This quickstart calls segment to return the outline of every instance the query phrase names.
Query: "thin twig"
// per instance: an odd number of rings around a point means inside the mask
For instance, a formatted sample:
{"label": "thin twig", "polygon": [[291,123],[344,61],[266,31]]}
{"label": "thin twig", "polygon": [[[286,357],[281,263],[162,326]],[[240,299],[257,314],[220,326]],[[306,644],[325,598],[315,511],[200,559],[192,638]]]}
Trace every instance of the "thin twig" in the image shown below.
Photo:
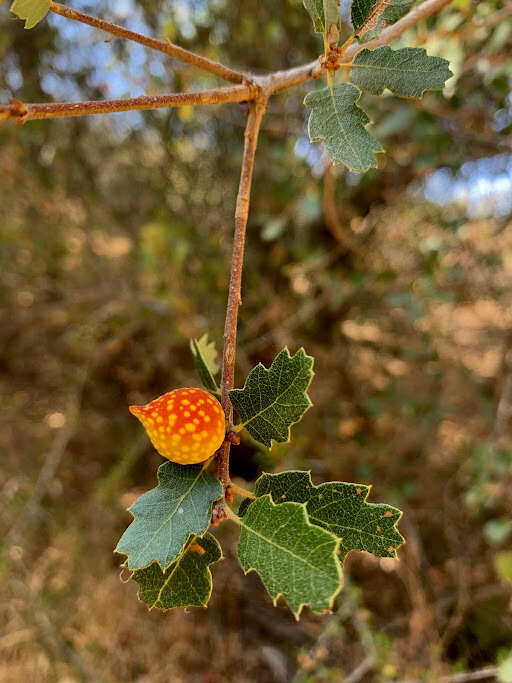
{"label": "thin twig", "polygon": [[[235,213],[235,227],[233,243],[230,280],[224,334],[224,340],[221,385],[221,401],[227,423],[232,424],[233,411],[229,396],[229,390],[233,387],[235,359],[238,310],[241,303],[241,287],[243,260],[246,228],[248,217],[252,177],[260,125],[267,106],[267,99],[251,101],[248,119],[245,131],[245,141],[240,180]],[[220,480],[225,489],[229,484],[229,464],[230,442],[226,440],[221,449],[218,460],[218,472]]]}
{"label": "thin twig", "polygon": [[[200,67],[222,77],[241,84],[230,88],[206,90],[195,93],[184,93],[98,102],[36,104],[26,105],[12,99],[10,105],[0,105],[0,121],[12,118],[21,123],[29,120],[88,114],[109,113],[123,111],[151,109],[184,105],[201,105],[254,100],[259,97],[267,98],[274,94],[302,84],[313,78],[319,78],[325,74],[325,69],[317,60],[302,66],[261,76],[245,75],[174,45],[147,37],[52,2],[50,9],[60,15],[70,17],[122,37],[130,39]],[[363,44],[350,44],[343,53],[343,66],[348,66],[353,57],[363,48],[373,48],[390,43],[406,30],[423,19],[439,11],[452,0],[426,0],[396,23],[384,29],[378,37]]]}
{"label": "thin twig", "polygon": [[221,64],[180,47],[168,41],[162,41],[138,33],[117,25],[72,9],[55,2],[51,2],[50,11],[67,18],[72,19],[102,30],[115,36],[127,39],[181,60],[186,63],[191,64],[233,83],[244,83],[245,75]]}
{"label": "thin twig", "polygon": [[229,102],[240,102],[252,99],[256,94],[258,88],[248,85],[239,85],[229,87],[186,93],[178,93],[150,96],[143,96],[127,99],[62,103],[25,104],[13,99],[10,105],[0,105],[0,120],[8,118],[16,118],[18,123],[24,123],[31,120],[109,113],[138,110],[147,110],[180,106],[185,105],[210,105]]}

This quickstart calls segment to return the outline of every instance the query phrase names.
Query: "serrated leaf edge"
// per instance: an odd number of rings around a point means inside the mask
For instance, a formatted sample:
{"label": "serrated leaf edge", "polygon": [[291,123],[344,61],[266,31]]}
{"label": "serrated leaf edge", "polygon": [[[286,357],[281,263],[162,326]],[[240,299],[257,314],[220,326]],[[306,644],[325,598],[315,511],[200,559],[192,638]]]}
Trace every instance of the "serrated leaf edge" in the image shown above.
{"label": "serrated leaf edge", "polygon": [[[339,166],[343,164],[352,172],[364,173],[371,168],[378,168],[378,162],[376,158],[374,163],[369,165],[364,168],[355,168],[350,166],[343,161],[335,162],[330,160],[334,166]],[[320,143],[325,141],[325,136],[323,137],[311,138],[310,123],[313,112],[312,108],[308,121],[308,135],[311,143],[312,142]],[[358,90],[358,95],[353,103],[357,107],[363,91],[358,86],[353,83],[347,83]],[[378,139],[371,136],[380,147],[381,148],[372,150],[374,155],[383,153],[386,151]],[[367,113],[362,107],[358,107],[367,116],[368,120],[365,124],[361,124],[366,131],[368,126],[374,123]],[[309,107],[306,101],[310,93],[309,92],[305,97],[303,103],[308,109]],[[330,88],[332,97],[334,95],[333,88]],[[348,134],[345,138],[349,139]]]}
{"label": "serrated leaf edge", "polygon": [[[140,598],[140,593],[143,587],[138,584],[137,597],[139,602],[146,606],[148,612],[156,609],[162,612],[168,612],[173,609],[179,609],[177,608],[187,609],[201,606],[205,609],[210,599],[213,591],[213,579],[210,567],[224,559],[222,548],[216,537],[210,534],[216,545],[220,554],[219,558],[205,567],[207,574],[209,586],[209,592],[205,602],[201,601],[201,605],[194,604],[188,605],[180,605],[175,607],[163,608],[156,605],[165,586],[175,571],[178,567],[181,560],[189,550],[189,546],[193,544],[198,539],[203,538],[205,534],[202,536],[193,536],[187,540],[181,554],[172,562],[176,562],[176,567],[163,584],[155,601],[152,605],[148,605],[145,601]],[[135,570],[129,570],[133,573],[149,567],[152,563],[146,567]],[[125,567],[124,563],[122,566]]]}
{"label": "serrated leaf edge", "polygon": [[[295,618],[297,622],[303,609],[311,603],[300,603],[296,613],[294,612],[288,604],[284,595],[280,592],[272,596],[264,583],[257,569],[252,566],[245,571],[240,562],[240,566],[245,576],[252,571],[256,572],[273,602],[273,606],[277,606],[278,599],[282,596]],[[284,502],[293,503],[303,508],[304,519],[307,524],[313,528],[320,528],[332,537],[336,542],[332,555],[337,560],[339,559],[338,554],[340,543],[340,539],[327,529],[312,524],[309,519],[306,509],[306,504],[289,501],[282,501]],[[339,582],[338,589],[331,595],[328,606],[328,610],[332,609],[335,599],[343,587],[343,575],[340,563],[337,562]],[[254,533],[267,541],[269,540],[258,534],[250,527],[243,523],[243,518],[238,518],[240,526],[242,526],[250,532]],[[260,496],[250,503],[264,497],[268,497],[271,506],[276,507],[280,504],[274,503],[270,494],[265,494],[264,496]],[[287,552],[286,549],[273,544]],[[302,561],[304,559],[293,555]],[[316,613],[321,613],[314,610],[311,610]],[[246,510],[250,507],[250,504]]]}
{"label": "serrated leaf edge", "polygon": [[[182,545],[179,553],[164,568],[158,560],[154,559],[145,565],[133,569],[128,566],[129,557],[127,553],[118,549],[120,543],[126,531],[136,518],[136,516],[131,510],[136,501],[145,494],[141,494],[127,510],[132,516],[132,520],[119,540],[113,552],[127,556],[126,566],[129,571],[135,571],[149,567],[153,562],[157,562],[163,572],[182,554],[187,544],[189,539],[187,538]],[[192,484],[182,496],[179,501],[177,509],[185,497],[195,485],[200,476],[205,472],[205,468],[203,466],[199,471],[197,477],[193,480]],[[209,527],[214,500],[209,505],[210,517],[200,534],[195,534],[202,537]],[[171,515],[166,518],[166,520],[152,536],[150,541],[144,546],[144,550],[155,536],[170,518]],[[166,462],[157,469],[157,488],[160,484],[160,467],[165,466]],[[222,491],[219,496],[219,499],[222,495]]]}
{"label": "serrated leaf edge", "polygon": [[[438,87],[425,87],[419,95],[411,95],[413,96],[399,94],[390,89],[388,86],[383,86],[380,92],[366,90],[379,97],[386,89],[395,96],[407,100],[414,100],[423,98],[426,91],[433,91],[431,92],[442,91],[446,85],[446,81],[454,75],[449,66],[449,61],[435,55],[430,55],[427,53],[425,48],[400,48],[396,50],[390,49],[392,52],[396,52],[406,49],[412,49],[422,51],[426,57],[436,57],[446,63],[446,67],[450,74],[446,79],[444,84]],[[354,67],[359,68],[377,69],[393,71],[394,70],[384,67],[380,67],[373,65],[361,64],[356,62],[358,56],[365,52],[365,51],[369,53],[374,52],[384,47],[390,47],[385,45],[386,46],[379,46],[373,49],[367,48],[363,48],[354,58],[350,71],[350,79],[352,78],[352,71]],[[351,85],[352,84],[360,90],[362,89],[355,83],[350,80]]]}
{"label": "serrated leaf edge", "polygon": [[[279,473],[267,473],[263,472],[255,483],[255,494],[257,495],[258,486],[258,482],[265,477],[273,478],[283,474],[304,473],[308,474],[310,484],[313,489],[317,490],[335,483],[348,484],[361,488],[364,493],[362,504],[375,505],[382,505],[382,503],[371,503],[367,501],[372,489],[372,484],[367,485],[351,482],[339,482],[333,481],[315,485],[311,478],[311,470],[287,470]],[[401,537],[402,541],[394,550],[390,557],[397,558],[397,550],[406,543],[404,538],[398,529],[397,526],[404,513],[400,509],[386,503],[384,504],[396,511],[398,515],[393,525],[392,529]],[[346,559],[351,552],[363,552],[357,549],[350,549],[345,554],[341,562],[343,567]],[[322,525],[318,524],[312,524],[327,531],[337,538],[342,544],[340,539]],[[314,518],[307,510],[307,503],[298,503],[305,506],[306,512],[308,519]],[[369,536],[374,536],[379,539],[378,534],[366,532]],[[277,503],[277,505],[290,501],[283,500],[282,503]],[[244,515],[248,508],[249,505],[244,509]],[[364,551],[372,554],[371,551]],[[263,494],[267,496],[272,494]],[[263,496],[258,496],[257,499]]]}
{"label": "serrated leaf edge", "polygon": [[[287,358],[291,360],[298,354],[302,352],[305,359],[311,359],[310,378],[303,392],[306,397],[308,404],[304,411],[299,418],[288,426],[287,437],[286,441],[278,442],[271,438],[271,442],[280,443],[289,443],[291,439],[291,427],[301,421],[305,414],[313,405],[313,404],[307,392],[315,375],[313,368],[314,364],[314,357],[308,355],[305,351],[304,347],[300,347],[292,357],[287,346],[285,346],[276,356],[268,369],[263,363],[259,362],[251,371],[252,372],[260,367],[269,372],[271,369],[278,356],[283,352],[287,353]],[[277,402],[277,397],[274,402],[265,408],[245,422],[237,425],[240,429],[245,427],[257,417],[267,410]],[[229,391],[230,396],[233,391],[245,391],[247,383],[247,377],[244,386],[240,389],[233,389]],[[255,439],[259,443],[263,443],[257,439]]]}

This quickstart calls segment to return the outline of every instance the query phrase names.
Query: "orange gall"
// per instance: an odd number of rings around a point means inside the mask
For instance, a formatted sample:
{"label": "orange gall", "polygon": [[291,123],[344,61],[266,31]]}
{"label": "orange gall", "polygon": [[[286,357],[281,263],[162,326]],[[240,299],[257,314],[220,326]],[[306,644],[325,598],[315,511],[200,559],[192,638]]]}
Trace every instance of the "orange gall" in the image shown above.
{"label": "orange gall", "polygon": [[174,462],[184,465],[193,464],[205,461],[215,453],[223,442],[226,430],[224,413],[218,400],[204,390],[195,388],[185,388],[171,391],[142,406],[129,406],[130,412],[138,418],[145,428],[154,447],[162,456]]}

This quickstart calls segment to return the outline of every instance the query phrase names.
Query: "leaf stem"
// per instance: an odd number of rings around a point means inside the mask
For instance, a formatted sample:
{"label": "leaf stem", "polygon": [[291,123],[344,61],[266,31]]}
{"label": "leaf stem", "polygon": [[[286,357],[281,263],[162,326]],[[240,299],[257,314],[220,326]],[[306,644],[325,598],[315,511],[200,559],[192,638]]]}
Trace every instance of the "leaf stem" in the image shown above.
{"label": "leaf stem", "polygon": [[232,483],[230,485],[232,490],[234,493],[254,500],[256,497],[254,493],[245,489],[245,488],[239,486]]}
{"label": "leaf stem", "polygon": [[[261,122],[267,106],[267,98],[261,98],[250,103],[249,112],[245,133],[244,149],[240,180],[235,213],[235,228],[233,242],[230,279],[224,333],[224,340],[221,383],[221,401],[227,423],[232,424],[233,409],[229,397],[229,390],[233,387],[236,346],[236,340],[238,309],[241,304],[241,287],[245,236],[248,217],[251,187],[255,155]],[[229,463],[230,443],[226,439],[220,451],[218,462],[218,476],[225,490],[230,483],[229,472]]]}
{"label": "leaf stem", "polygon": [[185,93],[176,93],[123,99],[60,103],[24,104],[16,100],[12,100],[10,105],[0,105],[0,120],[16,118],[18,123],[24,123],[31,120],[109,113],[138,110],[147,110],[180,106],[185,105],[210,105],[229,102],[242,102],[253,98],[257,89],[253,86],[247,85],[238,85],[228,87]]}
{"label": "leaf stem", "polygon": [[143,35],[120,26],[75,10],[55,2],[50,2],[50,11],[62,16],[102,30],[115,36],[127,39],[181,60],[186,63],[191,64],[233,83],[242,83],[245,79],[245,75],[219,63],[180,47],[168,41],[162,41]]}

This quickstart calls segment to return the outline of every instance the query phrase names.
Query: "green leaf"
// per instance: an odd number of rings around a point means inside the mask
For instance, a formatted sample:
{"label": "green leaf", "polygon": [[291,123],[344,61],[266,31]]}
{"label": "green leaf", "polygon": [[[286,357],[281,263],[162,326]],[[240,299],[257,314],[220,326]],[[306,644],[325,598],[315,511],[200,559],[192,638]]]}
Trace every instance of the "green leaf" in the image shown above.
{"label": "green leaf", "polygon": [[275,603],[282,594],[297,619],[305,605],[310,605],[314,611],[321,612],[330,608],[342,585],[342,573],[337,557],[338,541],[332,534],[311,524],[308,519],[304,505],[291,502],[276,506],[269,496],[263,496],[252,502],[240,522],[241,528],[238,546],[238,555],[241,566],[246,574],[253,569],[258,573]]}
{"label": "green leaf", "polygon": [[407,14],[416,0],[390,0],[382,16],[382,18],[387,25],[394,23]]}
{"label": "green leaf", "polygon": [[313,376],[313,358],[307,355],[302,347],[291,357],[286,347],[275,358],[269,370],[260,363],[249,373],[243,389],[234,389],[229,392],[230,399],[241,420],[241,424],[247,429],[252,437],[266,446],[270,446],[272,439],[278,442],[286,442],[290,440],[290,426],[301,419],[303,415],[312,404],[306,392]]}
{"label": "green leaf", "polygon": [[203,469],[202,465],[192,466],[184,466],[169,462],[160,466],[158,473],[158,486],[138,498],[129,509],[134,519],[119,541],[115,551],[127,555],[126,565],[131,571],[150,565],[153,561],[158,562],[164,570],[179,556],[191,534],[201,536],[207,529],[210,523],[213,502],[221,497],[223,492],[220,482]]}
{"label": "green leaf", "polygon": [[350,550],[365,550],[379,557],[396,557],[396,550],[405,541],[396,528],[402,513],[398,509],[386,504],[371,504],[366,502],[371,487],[360,484],[331,482],[316,486],[312,483],[309,471],[290,471],[276,474],[265,473],[257,480],[254,494],[259,497],[270,493],[275,503],[290,501],[306,504],[306,510],[311,523],[325,528],[340,539],[341,562]]}
{"label": "green leaf", "polygon": [[316,32],[327,34],[329,31],[332,24],[339,25],[340,21],[340,11],[337,0],[303,0],[303,5],[310,15]]}
{"label": "green leaf", "polygon": [[194,339],[190,340],[190,347],[193,357],[197,373],[204,387],[211,392],[218,393],[219,389],[215,377],[219,370],[219,366],[216,361],[217,355],[217,351],[214,342],[208,342],[208,334],[204,334],[200,339]]}
{"label": "green leaf", "polygon": [[50,8],[50,0],[14,0],[9,10],[14,13],[19,18],[25,21],[25,29],[29,29],[33,27],[45,17]]}
{"label": "green leaf", "polygon": [[150,566],[134,571],[131,577],[140,585],[139,592],[139,599],[147,604],[151,608],[169,609],[175,607],[206,606],[209,600],[212,589],[212,579],[209,566],[222,558],[222,552],[219,543],[211,534],[207,533],[203,538],[191,537],[184,552],[164,571],[155,561]]}
{"label": "green leaf", "polygon": [[374,50],[364,49],[355,57],[351,71],[350,80],[361,88],[369,91],[374,94],[381,95],[385,87],[398,96],[420,98],[427,89],[443,89],[446,80],[452,76],[447,60],[434,56],[428,56],[424,48],[405,48],[393,51],[389,46],[383,46]]}
{"label": "green leaf", "polygon": [[377,166],[375,153],[384,151],[381,146],[368,132],[365,127],[369,123],[369,119],[365,112],[356,105],[361,93],[358,88],[349,83],[344,83],[333,88],[328,87],[310,92],[304,100],[304,104],[312,110],[310,115],[308,127],[309,137],[312,142],[325,141],[325,145],[328,156],[334,164],[344,163],[349,169],[364,172],[369,168]]}
{"label": "green leaf", "polygon": [[363,36],[359,36],[359,39],[365,42],[374,38],[379,35],[380,31],[387,25],[391,25],[407,14],[416,1],[417,0],[390,0],[381,16],[378,19],[376,27],[373,29],[366,31]]}
{"label": "green leaf", "polygon": [[386,9],[388,5],[388,0],[353,0],[351,11],[351,18],[355,34],[359,37],[364,36],[367,32],[375,29],[379,23],[379,19]]}

